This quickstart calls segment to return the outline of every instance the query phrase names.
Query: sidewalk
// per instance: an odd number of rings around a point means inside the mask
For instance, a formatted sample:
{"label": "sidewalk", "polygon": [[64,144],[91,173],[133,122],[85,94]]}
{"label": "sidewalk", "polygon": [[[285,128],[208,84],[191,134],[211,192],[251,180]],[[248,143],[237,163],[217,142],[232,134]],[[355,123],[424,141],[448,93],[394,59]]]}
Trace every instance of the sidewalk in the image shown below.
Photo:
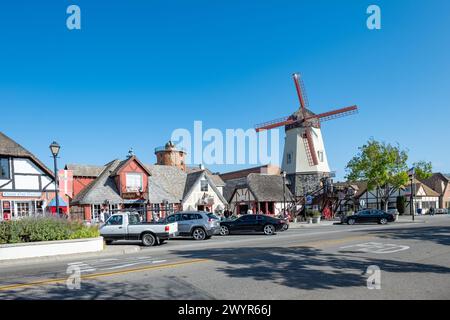
{"label": "sidewalk", "polygon": [[5,267],[17,266],[22,265],[40,263],[49,263],[62,261],[79,260],[87,259],[92,257],[105,258],[120,255],[135,253],[139,252],[142,248],[138,245],[108,245],[110,246],[105,246],[103,251],[88,253],[74,254],[53,256],[30,258],[22,259],[6,260],[0,261],[0,268]]}

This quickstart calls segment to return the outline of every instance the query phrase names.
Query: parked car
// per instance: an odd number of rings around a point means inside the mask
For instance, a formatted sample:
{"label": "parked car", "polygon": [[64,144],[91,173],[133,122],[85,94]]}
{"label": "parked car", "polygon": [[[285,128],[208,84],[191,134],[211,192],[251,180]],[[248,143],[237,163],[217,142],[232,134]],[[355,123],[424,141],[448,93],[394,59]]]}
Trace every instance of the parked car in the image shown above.
{"label": "parked car", "polygon": [[258,232],[262,232],[267,235],[272,235],[279,231],[283,229],[286,223],[284,220],[279,219],[269,216],[265,215],[253,214],[248,214],[233,220],[223,221],[220,222],[220,234],[224,236],[228,235],[232,233],[243,233]]}
{"label": "parked car", "polygon": [[448,209],[444,208],[437,208],[436,210],[435,208],[435,213],[438,214],[448,214]]}
{"label": "parked car", "polygon": [[166,223],[178,223],[178,232],[177,237],[191,237],[196,240],[203,240],[211,238],[214,234],[218,234],[220,231],[220,221],[217,217],[210,213],[206,212],[178,212],[167,217],[165,220]]}
{"label": "parked car", "polygon": [[381,210],[373,209],[366,209],[358,212],[352,215],[346,216],[343,219],[343,223],[348,223],[346,224],[352,225],[356,223],[374,223],[385,224],[395,221],[395,217],[393,214],[387,213]]}
{"label": "parked car", "polygon": [[168,223],[168,224],[157,222],[149,223],[145,222],[141,222],[137,213],[125,212],[122,212],[111,215],[100,229],[100,234],[104,237],[106,244],[110,244],[116,240],[140,240],[144,246],[153,246],[157,244],[161,244],[170,237],[176,235],[178,231],[177,223]]}

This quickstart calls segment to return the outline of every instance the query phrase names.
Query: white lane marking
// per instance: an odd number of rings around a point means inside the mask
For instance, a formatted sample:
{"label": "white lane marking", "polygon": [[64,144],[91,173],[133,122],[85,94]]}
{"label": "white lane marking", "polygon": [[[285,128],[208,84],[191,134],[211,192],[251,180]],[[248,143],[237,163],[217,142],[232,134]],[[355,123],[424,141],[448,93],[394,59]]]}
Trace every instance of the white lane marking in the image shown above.
{"label": "white lane marking", "polygon": [[409,246],[393,244],[387,244],[375,242],[366,242],[368,243],[364,243],[346,246],[339,248],[341,249],[345,249],[354,248],[355,252],[356,251],[379,254],[386,254],[398,252],[403,251],[410,249],[410,247]]}
{"label": "white lane marking", "polygon": [[77,267],[79,268],[81,273],[86,272],[91,272],[97,270],[91,266],[90,265],[83,262],[71,262],[73,263],[68,263],[68,266],[72,266]]}
{"label": "white lane marking", "polygon": [[162,263],[168,261],[166,260],[155,260],[157,261],[152,261],[153,264]]}

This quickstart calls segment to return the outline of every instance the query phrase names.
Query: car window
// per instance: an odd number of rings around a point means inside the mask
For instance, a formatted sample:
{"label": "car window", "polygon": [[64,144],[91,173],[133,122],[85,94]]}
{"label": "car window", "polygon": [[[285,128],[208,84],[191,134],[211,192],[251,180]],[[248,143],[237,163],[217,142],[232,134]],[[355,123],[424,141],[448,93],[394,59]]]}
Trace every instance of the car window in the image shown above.
{"label": "car window", "polygon": [[217,216],[211,213],[207,214],[208,217],[212,219],[219,220],[220,220]]}
{"label": "car window", "polygon": [[262,221],[266,219],[263,219],[266,217],[259,215],[257,216],[256,217],[257,222],[258,221]]}
{"label": "car window", "polygon": [[170,223],[174,223],[176,220],[176,215],[171,215],[173,216],[170,216],[167,218],[167,222]]}
{"label": "car window", "polygon": [[252,221],[256,219],[256,217],[251,215],[246,215],[242,217],[241,216],[240,221],[247,222]]}
{"label": "car window", "polygon": [[361,211],[358,215],[365,216],[372,214],[370,212],[370,210],[363,210],[365,211]]}
{"label": "car window", "polygon": [[179,220],[186,221],[190,220],[190,215],[188,214],[181,214],[181,219]]}
{"label": "car window", "polygon": [[108,220],[107,225],[122,225],[123,223],[123,219],[122,215],[116,215],[118,216],[113,216]]}
{"label": "car window", "polygon": [[130,225],[139,224],[140,222],[138,215],[134,214],[130,214],[132,215],[129,215],[129,223]]}

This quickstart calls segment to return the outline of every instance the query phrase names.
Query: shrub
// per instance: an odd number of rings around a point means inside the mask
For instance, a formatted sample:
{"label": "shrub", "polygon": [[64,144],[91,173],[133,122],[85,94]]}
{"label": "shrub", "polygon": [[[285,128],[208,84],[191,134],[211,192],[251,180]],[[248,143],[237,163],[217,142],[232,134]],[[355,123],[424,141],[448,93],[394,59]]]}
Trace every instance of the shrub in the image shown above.
{"label": "shrub", "polygon": [[406,202],[406,198],[403,196],[398,196],[397,199],[397,210],[402,216],[405,212]]}
{"label": "shrub", "polygon": [[25,218],[25,219],[14,221],[6,221],[0,222],[0,244],[29,242],[46,241],[76,239],[98,237],[99,235],[99,231],[97,227],[91,226],[86,226],[79,222],[66,220],[55,218]]}

